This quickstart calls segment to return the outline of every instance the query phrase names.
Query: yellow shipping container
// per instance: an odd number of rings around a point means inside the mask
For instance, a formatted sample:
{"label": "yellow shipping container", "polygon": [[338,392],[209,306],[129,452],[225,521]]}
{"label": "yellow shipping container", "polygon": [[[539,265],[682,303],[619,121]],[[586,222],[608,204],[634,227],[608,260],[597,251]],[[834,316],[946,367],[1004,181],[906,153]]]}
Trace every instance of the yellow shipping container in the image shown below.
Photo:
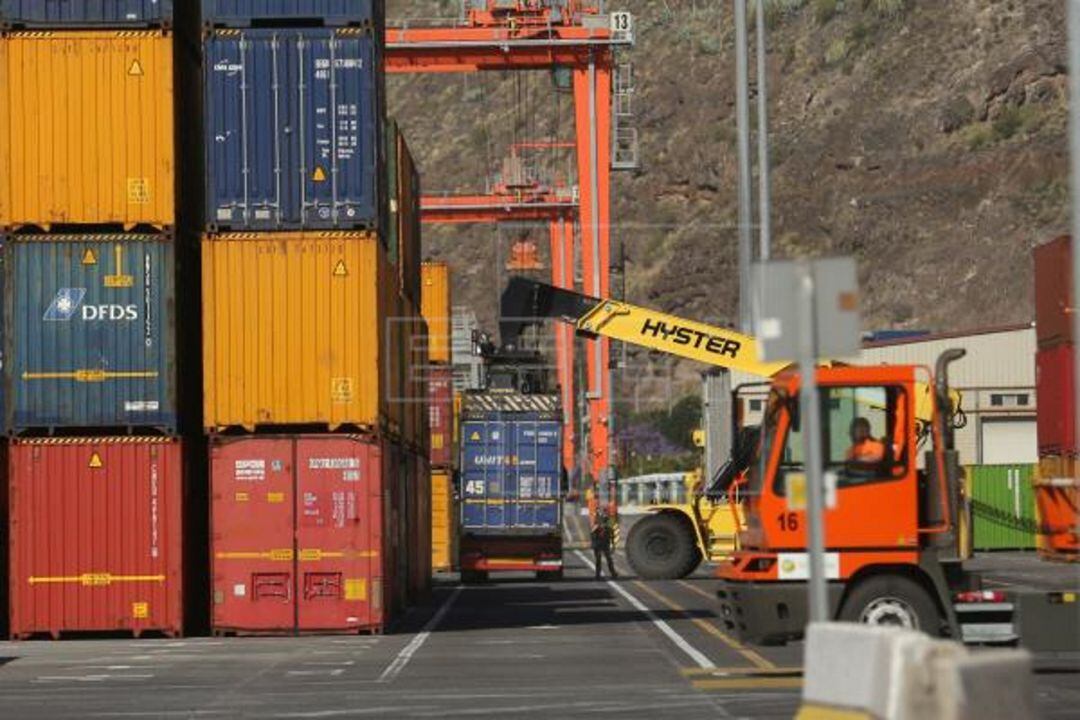
{"label": "yellow shipping container", "polygon": [[455,557],[456,515],[452,495],[452,487],[448,472],[436,470],[432,472],[432,482],[431,486],[432,496],[432,570],[438,572],[448,572],[453,570]]}
{"label": "yellow shipping container", "polygon": [[171,33],[147,31],[43,32],[15,32],[0,37],[0,227],[38,226],[48,229],[55,224],[118,224],[129,230],[137,225],[168,226],[175,225],[174,182],[175,167],[173,41]]}
{"label": "yellow shipping container", "polygon": [[429,358],[430,362],[451,363],[452,308],[449,266],[443,262],[425,262],[421,268],[421,312],[428,325],[428,341]]}
{"label": "yellow shipping container", "polygon": [[382,373],[386,365],[384,333],[388,284],[396,288],[396,278],[383,246],[374,233],[326,232],[290,233],[246,233],[209,236],[203,240],[204,424],[211,429],[242,427],[250,431],[257,426],[317,424],[331,428],[385,429],[389,411]]}

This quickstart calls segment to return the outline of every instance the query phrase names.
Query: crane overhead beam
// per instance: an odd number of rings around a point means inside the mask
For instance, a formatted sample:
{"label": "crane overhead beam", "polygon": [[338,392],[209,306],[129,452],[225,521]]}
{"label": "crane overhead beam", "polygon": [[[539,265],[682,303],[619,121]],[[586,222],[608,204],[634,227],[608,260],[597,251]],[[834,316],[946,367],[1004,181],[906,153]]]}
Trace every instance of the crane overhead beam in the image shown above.
{"label": "crane overhead beam", "polygon": [[461,195],[424,197],[421,202],[421,220],[427,224],[456,224],[522,222],[547,222],[562,219],[570,220],[576,218],[578,211],[578,202],[570,197],[558,195],[544,195],[519,198],[496,195]]}
{"label": "crane overhead beam", "polygon": [[515,32],[500,28],[449,27],[445,28],[400,28],[387,30],[385,53],[386,72],[395,74],[416,73],[464,73],[505,70],[548,70],[558,66],[586,68],[591,61],[610,65],[614,49],[632,45],[629,39],[613,35],[608,28],[559,27],[536,32]]}

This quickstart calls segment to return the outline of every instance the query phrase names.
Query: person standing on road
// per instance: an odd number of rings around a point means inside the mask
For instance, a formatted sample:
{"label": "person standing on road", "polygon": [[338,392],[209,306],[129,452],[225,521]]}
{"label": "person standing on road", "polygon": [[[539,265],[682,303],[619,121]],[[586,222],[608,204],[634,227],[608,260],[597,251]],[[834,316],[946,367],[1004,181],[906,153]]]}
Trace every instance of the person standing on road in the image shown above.
{"label": "person standing on road", "polygon": [[618,578],[613,559],[613,544],[614,532],[610,518],[603,509],[597,511],[591,532],[591,539],[595,563],[595,578],[600,580],[602,573],[601,564],[602,558],[606,557],[609,573],[612,578]]}

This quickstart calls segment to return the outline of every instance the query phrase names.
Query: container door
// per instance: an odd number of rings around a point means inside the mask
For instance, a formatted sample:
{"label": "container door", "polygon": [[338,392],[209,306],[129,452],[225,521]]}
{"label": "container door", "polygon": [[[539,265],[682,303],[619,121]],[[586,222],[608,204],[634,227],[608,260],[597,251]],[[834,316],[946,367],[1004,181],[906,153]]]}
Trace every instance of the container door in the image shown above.
{"label": "container door", "polygon": [[547,422],[521,422],[516,427],[516,476],[517,492],[514,522],[516,527],[534,529],[553,529],[559,527],[559,483],[561,464],[559,445],[560,431],[557,423]]}
{"label": "container door", "polygon": [[358,34],[318,36],[308,32],[300,41],[297,68],[290,68],[290,75],[296,72],[298,113],[307,120],[301,122],[301,134],[296,136],[300,146],[301,169],[306,168],[303,176],[299,210],[304,227],[353,227],[370,221],[376,216],[376,114],[377,92],[375,85],[374,46],[371,37]]}
{"label": "container door", "polygon": [[288,439],[248,439],[214,444],[211,448],[213,598],[213,624],[216,631],[292,631],[295,627],[296,596],[294,519],[293,442]]}
{"label": "container door", "polygon": [[379,625],[382,619],[372,608],[373,584],[381,578],[380,530],[382,459],[379,445],[348,438],[305,438],[297,441],[297,481],[296,504],[298,551],[298,627],[301,631],[322,630],[358,630]]}
{"label": "container door", "polygon": [[508,425],[500,421],[465,422],[462,430],[464,450],[462,518],[464,530],[497,530],[507,525],[504,504],[506,499],[507,453],[507,443],[504,433]]}

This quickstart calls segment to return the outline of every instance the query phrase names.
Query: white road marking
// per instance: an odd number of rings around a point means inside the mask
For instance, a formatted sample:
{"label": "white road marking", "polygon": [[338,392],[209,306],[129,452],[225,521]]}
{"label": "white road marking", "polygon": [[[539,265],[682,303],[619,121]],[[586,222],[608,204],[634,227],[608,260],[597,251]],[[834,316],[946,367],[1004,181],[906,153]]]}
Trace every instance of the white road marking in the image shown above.
{"label": "white road marking", "polygon": [[40,676],[35,679],[39,682],[102,682],[108,680],[122,680],[149,679],[155,676],[152,674],[123,674],[119,675],[109,674],[88,674],[90,675],[72,676]]}
{"label": "white road marking", "polygon": [[349,660],[350,661],[330,662],[308,662],[304,663],[305,666],[318,667],[346,667],[355,665],[355,661]]}
{"label": "white road marking", "polygon": [[463,590],[463,586],[457,586],[436,613],[423,628],[421,632],[413,638],[384,671],[377,681],[381,683],[390,683],[396,678],[441,622]]}
{"label": "white road marking", "polygon": [[344,673],[344,669],[338,668],[339,669],[328,670],[289,670],[286,674],[290,676],[324,676],[328,675],[334,677],[339,676]]}
{"label": "white road marking", "polygon": [[[605,583],[631,604],[634,608],[648,617],[651,622],[696,664],[702,669],[709,670],[715,670],[717,666],[706,656],[695,648],[664,621],[656,616],[650,609],[634,596],[614,581],[609,580]],[[591,570],[595,571],[595,565],[579,550],[574,552]]]}

